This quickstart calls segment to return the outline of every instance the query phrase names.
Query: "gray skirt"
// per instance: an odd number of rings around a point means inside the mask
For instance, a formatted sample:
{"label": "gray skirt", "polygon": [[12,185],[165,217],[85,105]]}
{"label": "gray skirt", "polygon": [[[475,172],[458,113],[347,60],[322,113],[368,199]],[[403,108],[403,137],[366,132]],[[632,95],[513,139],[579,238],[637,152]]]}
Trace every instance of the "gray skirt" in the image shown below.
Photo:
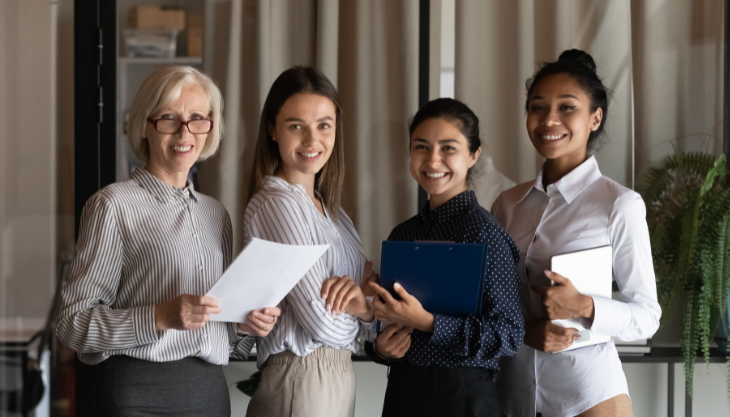
{"label": "gray skirt", "polygon": [[94,367],[94,412],[96,417],[107,417],[200,416],[227,417],[231,415],[229,392],[223,373],[222,366],[210,364],[198,358],[191,357],[169,362],[151,362],[124,356],[113,356]]}

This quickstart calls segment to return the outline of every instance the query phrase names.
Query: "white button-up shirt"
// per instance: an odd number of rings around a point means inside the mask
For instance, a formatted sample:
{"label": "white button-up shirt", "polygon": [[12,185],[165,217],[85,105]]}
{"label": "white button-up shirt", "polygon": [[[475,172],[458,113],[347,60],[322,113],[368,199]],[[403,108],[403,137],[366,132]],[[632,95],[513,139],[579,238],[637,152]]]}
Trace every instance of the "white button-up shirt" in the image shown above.
{"label": "white button-up shirt", "polygon": [[[543,271],[550,268],[550,258],[555,255],[608,245],[613,248],[613,276],[620,291],[619,301],[594,297],[595,316],[591,329],[596,333],[614,336],[624,340],[635,340],[651,337],[658,328],[661,310],[658,304],[648,229],[645,219],[645,206],[640,195],[601,175],[595,158],[591,157],[566,176],[544,189],[542,171],[535,181],[524,183],[502,193],[492,207],[492,213],[514,240],[522,253],[518,270],[521,282],[521,297],[526,321],[545,317],[540,296],[528,289],[531,284],[546,286],[550,284]],[[627,382],[613,341],[556,354],[540,352],[526,345],[513,357],[502,357],[497,384],[504,411],[509,416],[534,417],[538,411],[545,417],[573,417],[601,402],[620,394],[628,394]]]}

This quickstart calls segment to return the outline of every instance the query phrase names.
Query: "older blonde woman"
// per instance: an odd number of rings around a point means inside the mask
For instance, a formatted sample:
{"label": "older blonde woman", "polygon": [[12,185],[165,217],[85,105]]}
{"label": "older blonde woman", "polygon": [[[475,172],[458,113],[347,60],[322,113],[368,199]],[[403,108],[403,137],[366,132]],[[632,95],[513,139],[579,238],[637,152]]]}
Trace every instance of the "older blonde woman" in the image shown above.
{"label": "older blonde woman", "polygon": [[130,112],[129,144],[139,157],[146,162],[145,168],[134,170],[130,179],[105,187],[90,198],[84,207],[75,257],[65,289],[57,333],[62,343],[77,351],[81,362],[95,365],[94,409],[99,416],[230,416],[230,400],[221,365],[227,364],[229,356],[246,357],[258,336],[266,336],[274,325],[280,309],[274,307],[251,313],[244,324],[209,322],[210,315],[220,312],[217,300],[204,296],[231,262],[231,223],[228,213],[219,202],[194,190],[186,176],[195,162],[209,157],[217,151],[223,130],[221,115],[223,103],[220,92],[209,77],[190,67],[167,67],[154,72],[140,87]]}

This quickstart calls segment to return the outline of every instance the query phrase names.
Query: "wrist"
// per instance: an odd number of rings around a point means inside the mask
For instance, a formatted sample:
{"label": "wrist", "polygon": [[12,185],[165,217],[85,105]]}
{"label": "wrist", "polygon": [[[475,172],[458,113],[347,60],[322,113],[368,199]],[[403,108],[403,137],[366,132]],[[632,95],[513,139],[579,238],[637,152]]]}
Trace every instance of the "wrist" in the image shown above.
{"label": "wrist", "polygon": [[373,350],[378,357],[386,361],[390,359],[391,358],[386,357],[380,353],[377,347],[377,338],[373,344]]}
{"label": "wrist", "polygon": [[428,333],[434,333],[434,319],[435,321],[434,315],[424,310],[423,314],[419,318],[417,322],[413,327],[421,331]]}
{"label": "wrist", "polygon": [[580,317],[588,319],[593,320],[595,312],[595,309],[593,299],[591,296],[583,295],[583,307],[581,310]]}
{"label": "wrist", "polygon": [[374,319],[374,311],[372,307],[369,303],[366,302],[367,306],[366,311],[362,314],[357,317],[364,322],[369,323],[373,321]]}
{"label": "wrist", "polygon": [[160,304],[154,306],[154,313],[155,329],[159,331],[162,331],[166,330],[166,326],[164,320],[163,306]]}

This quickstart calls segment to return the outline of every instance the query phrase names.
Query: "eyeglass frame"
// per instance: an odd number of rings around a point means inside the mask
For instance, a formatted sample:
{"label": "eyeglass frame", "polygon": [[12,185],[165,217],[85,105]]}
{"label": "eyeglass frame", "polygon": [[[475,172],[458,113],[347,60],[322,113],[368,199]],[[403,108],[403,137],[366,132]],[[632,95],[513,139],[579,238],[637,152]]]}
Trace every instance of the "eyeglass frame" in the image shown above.
{"label": "eyeglass frame", "polygon": [[[175,134],[180,132],[183,126],[185,126],[191,134],[205,134],[209,133],[213,130],[214,122],[212,119],[192,119],[187,121],[183,121],[179,120],[177,121],[181,124],[179,129],[175,132],[169,133],[161,132],[157,129],[157,125],[159,121],[170,121],[173,119],[153,119],[148,116],[147,121],[151,123],[156,131],[163,134]],[[195,121],[210,121],[210,129],[206,132],[198,133],[194,133],[190,131],[189,123]]]}

